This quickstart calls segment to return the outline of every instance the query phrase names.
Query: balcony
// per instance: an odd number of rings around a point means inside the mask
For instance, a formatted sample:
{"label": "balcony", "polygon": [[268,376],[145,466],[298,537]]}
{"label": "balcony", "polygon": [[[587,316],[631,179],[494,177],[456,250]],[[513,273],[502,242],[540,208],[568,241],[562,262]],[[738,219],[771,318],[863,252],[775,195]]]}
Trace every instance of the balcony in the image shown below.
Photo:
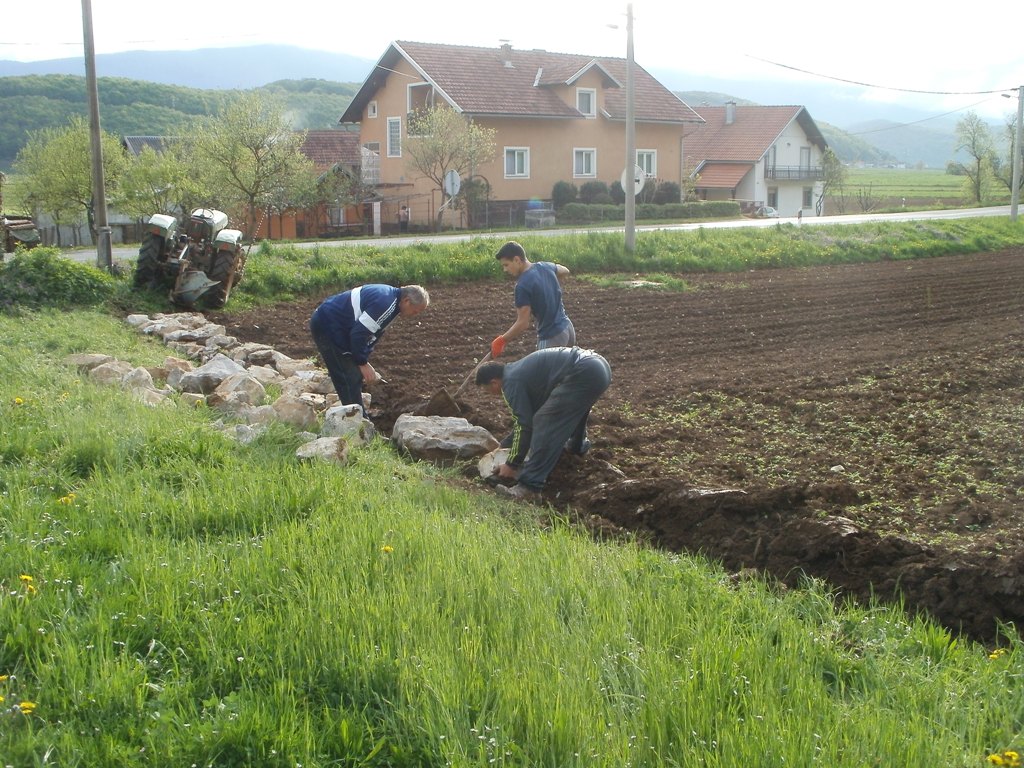
{"label": "balcony", "polygon": [[765,165],[765,178],[779,181],[792,180],[820,180],[825,179],[824,168],[820,166],[769,166]]}

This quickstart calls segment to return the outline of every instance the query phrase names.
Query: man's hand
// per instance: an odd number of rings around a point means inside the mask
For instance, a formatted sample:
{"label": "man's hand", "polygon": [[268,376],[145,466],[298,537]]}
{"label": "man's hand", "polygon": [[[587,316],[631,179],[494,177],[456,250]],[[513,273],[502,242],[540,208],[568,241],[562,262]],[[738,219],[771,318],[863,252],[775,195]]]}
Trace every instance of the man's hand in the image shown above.
{"label": "man's hand", "polygon": [[492,358],[497,358],[504,352],[506,345],[506,341],[503,335],[498,335],[491,343],[491,352]]}
{"label": "man's hand", "polygon": [[517,479],[521,471],[521,469],[512,466],[506,463],[504,463],[494,468],[494,474],[498,475],[500,478],[511,479]]}
{"label": "man's hand", "polygon": [[362,374],[364,383],[368,385],[375,383],[381,380],[374,368],[368,363],[359,366],[360,371]]}

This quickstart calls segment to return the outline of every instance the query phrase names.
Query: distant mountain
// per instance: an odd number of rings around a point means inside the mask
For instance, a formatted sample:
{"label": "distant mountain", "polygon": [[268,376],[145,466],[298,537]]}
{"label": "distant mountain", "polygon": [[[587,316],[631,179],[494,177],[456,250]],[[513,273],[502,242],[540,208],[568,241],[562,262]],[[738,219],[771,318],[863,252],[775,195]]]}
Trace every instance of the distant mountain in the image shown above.
{"label": "distant mountain", "polygon": [[[182,51],[134,51],[96,55],[96,71],[98,77],[122,77],[135,80],[205,89],[249,89],[282,80],[324,79],[333,81],[363,83],[376,61],[345,54],[312,50],[283,45],[258,45],[253,46]],[[33,62],[0,61],[0,77],[37,74],[54,74],[85,75],[84,58],[67,58]]]}
{"label": "distant mountain", "polygon": [[[947,118],[924,125],[903,124],[890,120],[874,120],[857,122],[841,128],[827,121],[808,104],[790,99],[784,103],[804,106],[821,130],[829,146],[844,163],[861,163],[871,165],[903,164],[911,167],[919,165],[930,168],[944,168],[955,155],[955,121]],[[732,100],[738,105],[777,104],[781,102],[769,100],[756,102],[717,91],[694,91],[675,91],[683,101],[692,106],[707,105],[718,107]]]}
{"label": "distant mountain", "polygon": [[[120,78],[100,77],[98,83],[102,129],[117,136],[132,135],[172,135],[186,129],[193,122],[215,114],[244,91],[201,89]],[[72,116],[88,117],[87,91],[83,75],[50,75],[3,76],[0,80],[0,171],[10,171],[17,154],[33,132],[48,127],[66,125]],[[321,129],[336,128],[340,116],[347,108],[358,88],[358,84],[304,79],[276,81],[248,91],[260,91],[278,100],[283,104],[292,125],[297,129]]]}
{"label": "distant mountain", "polygon": [[[864,101],[851,90],[835,83],[807,83],[731,80],[676,71],[650,69],[651,73],[690,104],[721,104],[730,99],[738,104],[799,105],[806,107],[840,157],[849,161],[892,162],[941,168],[955,156],[955,118],[936,119],[932,116],[897,104],[883,105]],[[311,50],[285,45],[252,46],[184,51],[138,51],[96,55],[97,75],[208,90],[250,89],[286,80],[362,84],[376,61],[340,53]],[[0,90],[5,77],[23,75],[62,74],[84,76],[84,62],[80,57],[28,63],[0,60]],[[835,131],[849,134],[832,133],[824,126],[835,126]]]}

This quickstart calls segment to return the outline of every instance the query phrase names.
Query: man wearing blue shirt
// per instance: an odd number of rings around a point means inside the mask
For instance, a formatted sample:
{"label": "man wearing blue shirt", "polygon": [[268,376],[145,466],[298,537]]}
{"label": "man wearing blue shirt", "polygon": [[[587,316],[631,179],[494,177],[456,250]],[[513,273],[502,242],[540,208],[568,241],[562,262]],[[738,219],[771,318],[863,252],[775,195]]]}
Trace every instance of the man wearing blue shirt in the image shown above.
{"label": "man wearing blue shirt", "polygon": [[380,378],[367,359],[387,327],[397,316],[412,318],[428,307],[430,301],[428,292],[419,285],[404,286],[400,288],[381,284],[367,284],[332,296],[323,301],[314,312],[310,320],[311,334],[342,404],[358,404],[362,408],[362,385],[378,382]]}
{"label": "man wearing blue shirt", "polygon": [[504,272],[517,280],[514,295],[514,300],[517,313],[515,322],[507,331],[494,339],[491,345],[491,356],[498,359],[508,342],[527,332],[532,318],[536,325],[538,340],[537,349],[559,346],[572,346],[576,344],[575,330],[565,311],[562,296],[562,284],[571,272],[565,266],[549,262],[530,262],[522,245],[514,241],[509,241],[495,254]]}

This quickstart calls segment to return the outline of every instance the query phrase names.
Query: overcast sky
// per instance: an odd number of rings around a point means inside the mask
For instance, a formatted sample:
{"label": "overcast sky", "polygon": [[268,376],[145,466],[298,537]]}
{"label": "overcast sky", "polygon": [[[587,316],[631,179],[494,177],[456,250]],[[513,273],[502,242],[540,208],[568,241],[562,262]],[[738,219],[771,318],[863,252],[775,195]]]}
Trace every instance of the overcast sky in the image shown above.
{"label": "overcast sky", "polygon": [[[844,5],[730,0],[684,3],[677,0],[638,0],[633,3],[635,59],[648,70],[689,72],[722,78],[778,81],[811,79],[847,88],[846,80],[886,88],[862,87],[864,99],[910,103],[927,110],[970,109],[994,117],[1013,112],[1016,103],[986,92],[1024,85],[1024,47],[1012,33],[1019,24],[1008,0],[977,0],[950,13],[938,4],[911,3],[904,0],[862,0]],[[91,0],[96,53],[144,49],[167,50],[277,43],[350,54],[376,61],[392,40],[498,47],[504,40],[519,48],[542,48],[550,51],[625,57],[627,2],[546,0],[525,0],[499,5],[473,0],[361,2],[357,0],[167,0]],[[0,59],[23,61],[83,56],[82,0],[4,0],[0,21]],[[683,82],[665,83],[674,90],[692,89]],[[911,91],[939,91],[949,95],[915,94]]]}

